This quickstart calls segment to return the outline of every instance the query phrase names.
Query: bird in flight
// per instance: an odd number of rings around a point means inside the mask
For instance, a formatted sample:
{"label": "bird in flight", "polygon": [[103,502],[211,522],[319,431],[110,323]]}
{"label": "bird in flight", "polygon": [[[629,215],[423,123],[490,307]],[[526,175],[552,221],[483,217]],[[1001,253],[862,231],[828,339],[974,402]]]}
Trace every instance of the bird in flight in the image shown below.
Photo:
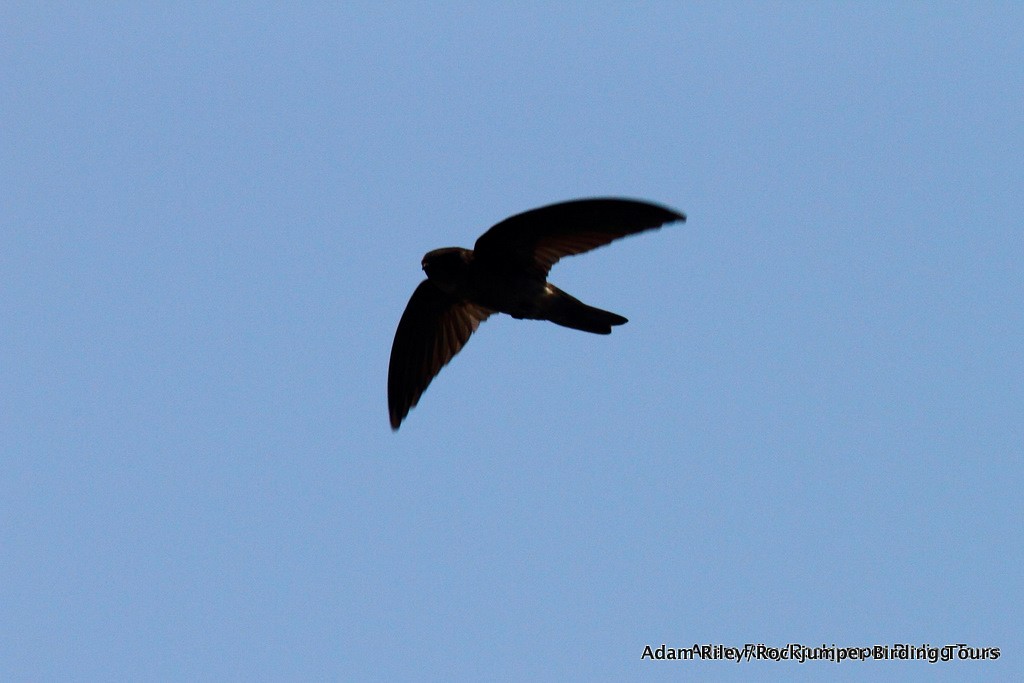
{"label": "bird in flight", "polygon": [[424,256],[421,265],[427,276],[414,291],[398,324],[391,353],[388,380],[389,417],[392,430],[396,430],[441,368],[455,356],[483,320],[495,313],[505,313],[517,319],[545,320],[570,328],[598,334],[611,334],[611,327],[627,323],[627,318],[585,304],[547,282],[548,271],[560,258],[589,251],[623,237],[677,221],[686,221],[685,215],[665,207],[641,201],[611,198],[593,198],[557,203],[521,213],[497,223],[477,239],[473,250],[455,247],[433,250]]}

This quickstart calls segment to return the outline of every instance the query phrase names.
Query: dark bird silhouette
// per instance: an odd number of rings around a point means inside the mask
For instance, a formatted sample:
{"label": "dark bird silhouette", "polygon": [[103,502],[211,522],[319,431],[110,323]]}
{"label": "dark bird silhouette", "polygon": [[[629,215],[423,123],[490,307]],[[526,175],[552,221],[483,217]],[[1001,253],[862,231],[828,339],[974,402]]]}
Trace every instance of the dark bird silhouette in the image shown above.
{"label": "dark bird silhouette", "polygon": [[634,200],[603,198],[558,203],[521,213],[499,222],[477,239],[473,250],[455,247],[437,249],[423,256],[422,267],[428,277],[415,290],[400,320],[393,343],[388,378],[388,398],[391,429],[396,430],[441,368],[454,357],[481,323],[492,314],[500,311],[518,319],[548,320],[562,326],[598,334],[610,334],[612,327],[628,322],[625,317],[584,304],[546,281],[549,270],[560,258],[588,251],[623,237],[659,227],[667,223],[686,220],[685,215],[662,206]]}

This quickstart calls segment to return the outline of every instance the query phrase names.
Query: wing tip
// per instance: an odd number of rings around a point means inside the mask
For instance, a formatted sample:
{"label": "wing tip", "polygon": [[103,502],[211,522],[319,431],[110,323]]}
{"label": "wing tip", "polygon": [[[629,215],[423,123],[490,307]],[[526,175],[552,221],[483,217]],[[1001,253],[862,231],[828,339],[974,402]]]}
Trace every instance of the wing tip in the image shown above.
{"label": "wing tip", "polygon": [[[647,211],[649,216],[652,209],[661,213],[662,221],[658,226],[678,222],[686,223],[687,218],[686,214],[663,204],[642,199],[630,197],[597,197],[592,201],[630,204],[643,211]],[[576,201],[584,202],[592,200],[583,199]]]}
{"label": "wing tip", "polygon": [[408,414],[408,410],[405,415],[400,415],[402,416],[392,414],[390,417],[390,428],[393,433],[399,431],[399,429],[404,420]]}

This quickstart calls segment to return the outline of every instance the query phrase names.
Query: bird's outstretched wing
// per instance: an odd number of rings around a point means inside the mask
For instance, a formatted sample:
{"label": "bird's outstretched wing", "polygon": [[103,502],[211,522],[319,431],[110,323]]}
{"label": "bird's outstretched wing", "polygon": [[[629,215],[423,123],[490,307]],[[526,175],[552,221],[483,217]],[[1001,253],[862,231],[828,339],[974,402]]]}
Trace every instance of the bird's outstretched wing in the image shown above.
{"label": "bird's outstretched wing", "polygon": [[571,201],[549,205],[512,216],[493,226],[476,241],[474,252],[475,258],[508,268],[524,268],[546,277],[551,267],[562,257],[582,253],[629,235],[656,228],[670,222],[687,220],[685,215],[665,207],[641,201],[611,198],[597,198]]}
{"label": "bird's outstretched wing", "polygon": [[467,302],[445,293],[428,280],[424,280],[413,293],[398,325],[391,353],[388,380],[388,399],[391,428],[396,430],[435,376],[465,344],[478,325],[493,312],[489,309]]}

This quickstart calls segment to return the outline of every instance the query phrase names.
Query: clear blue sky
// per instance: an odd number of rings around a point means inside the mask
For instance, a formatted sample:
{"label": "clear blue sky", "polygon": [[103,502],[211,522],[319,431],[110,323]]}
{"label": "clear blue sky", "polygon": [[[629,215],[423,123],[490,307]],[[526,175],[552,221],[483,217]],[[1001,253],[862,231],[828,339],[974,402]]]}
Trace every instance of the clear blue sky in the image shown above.
{"label": "clear blue sky", "polygon": [[[1019,3],[283,3],[22,3],[0,9],[0,449],[0,679],[632,680],[785,678],[1003,680],[1022,674],[1022,457],[1024,453],[1024,11]],[[690,220],[557,264],[551,280],[580,299],[631,319],[606,337],[500,316],[489,320],[433,384],[397,434],[388,427],[385,386],[392,335],[429,249],[471,243],[496,220],[550,202],[599,194],[646,198],[686,211]],[[639,660],[645,644],[900,644],[1001,647],[996,663],[652,663]]]}

